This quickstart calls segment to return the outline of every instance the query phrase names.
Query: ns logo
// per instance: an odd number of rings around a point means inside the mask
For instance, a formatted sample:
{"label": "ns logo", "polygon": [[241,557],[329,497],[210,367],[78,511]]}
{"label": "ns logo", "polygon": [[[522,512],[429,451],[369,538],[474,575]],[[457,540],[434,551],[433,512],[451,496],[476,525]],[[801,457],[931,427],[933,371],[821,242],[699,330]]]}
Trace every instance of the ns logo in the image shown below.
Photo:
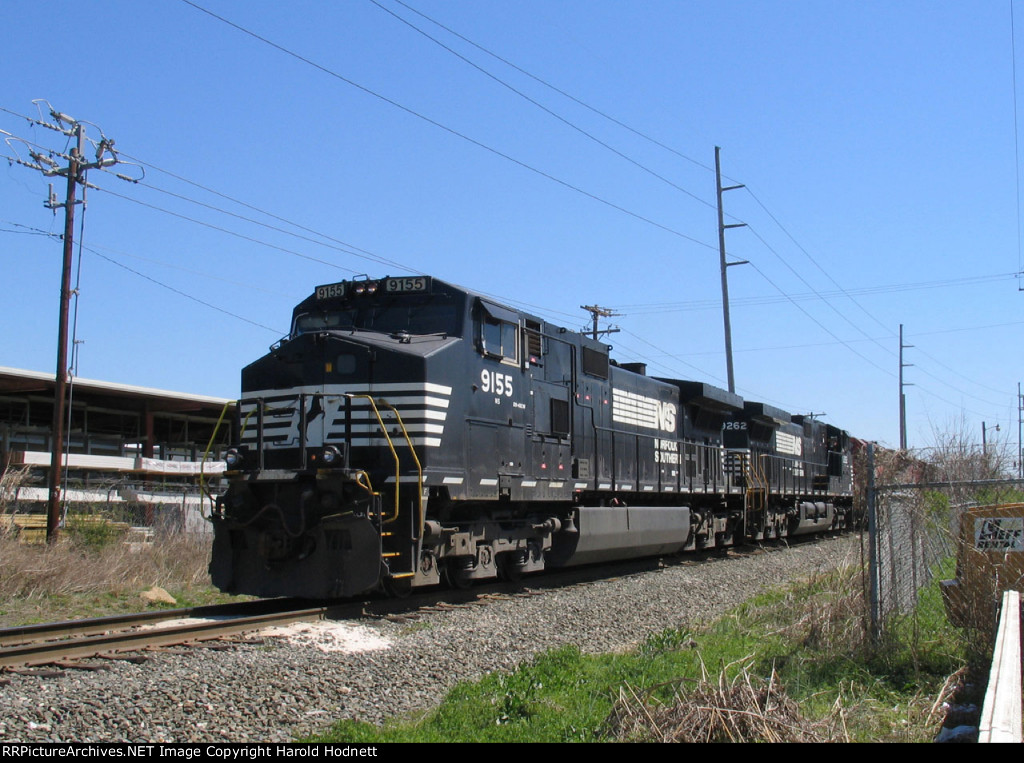
{"label": "ns logo", "polygon": [[659,428],[664,431],[669,432],[674,432],[676,428],[676,408],[675,404],[667,402],[657,402],[657,416]]}

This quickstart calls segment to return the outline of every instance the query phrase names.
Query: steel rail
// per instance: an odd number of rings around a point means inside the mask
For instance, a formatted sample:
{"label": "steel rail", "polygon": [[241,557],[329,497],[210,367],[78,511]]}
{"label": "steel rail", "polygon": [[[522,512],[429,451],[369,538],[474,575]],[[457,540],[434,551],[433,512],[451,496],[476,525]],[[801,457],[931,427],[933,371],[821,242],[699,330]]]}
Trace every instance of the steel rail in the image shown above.
{"label": "steel rail", "polygon": [[228,617],[253,615],[299,608],[306,600],[290,598],[266,599],[228,604],[161,610],[65,621],[18,626],[0,629],[0,647],[23,643],[105,633],[117,629],[125,629],[139,625],[174,619]]}
{"label": "steel rail", "polygon": [[145,648],[164,646],[215,639],[260,629],[276,624],[323,619],[332,608],[326,605],[306,609],[275,612],[223,620],[196,622],[168,627],[107,633],[60,641],[35,642],[0,648],[0,668],[35,666],[66,660],[73,660],[107,654],[141,650]]}

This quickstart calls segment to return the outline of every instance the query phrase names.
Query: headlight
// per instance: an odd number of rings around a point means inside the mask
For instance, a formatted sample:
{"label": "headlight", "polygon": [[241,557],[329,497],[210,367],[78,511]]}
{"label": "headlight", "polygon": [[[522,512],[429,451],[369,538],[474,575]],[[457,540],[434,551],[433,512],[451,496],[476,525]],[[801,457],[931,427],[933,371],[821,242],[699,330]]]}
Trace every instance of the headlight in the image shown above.
{"label": "headlight", "polygon": [[243,456],[237,449],[229,449],[225,455],[225,461],[228,469],[234,470],[240,467],[244,460]]}
{"label": "headlight", "polygon": [[341,466],[343,461],[341,453],[335,446],[328,446],[323,450],[322,463],[328,467],[334,467]]}

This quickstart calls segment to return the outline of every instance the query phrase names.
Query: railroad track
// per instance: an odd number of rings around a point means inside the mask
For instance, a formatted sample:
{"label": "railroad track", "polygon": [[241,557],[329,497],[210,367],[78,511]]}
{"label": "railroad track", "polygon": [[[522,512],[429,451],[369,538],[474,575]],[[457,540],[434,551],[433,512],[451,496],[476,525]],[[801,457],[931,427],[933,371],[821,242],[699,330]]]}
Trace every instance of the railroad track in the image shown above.
{"label": "railroad track", "polygon": [[176,609],[0,629],[0,669],[36,666],[139,651],[144,649],[211,640],[256,631],[269,626],[322,619],[328,616],[343,616],[356,605],[316,602],[294,599],[272,599],[217,606]]}
{"label": "railroad track", "polygon": [[[508,583],[491,583],[465,590],[435,590],[397,599],[347,600],[320,602],[298,599],[269,599],[226,605],[146,612],[0,629],[0,671],[46,665],[75,668],[74,662],[96,657],[119,657],[144,650],[220,639],[258,631],[271,626],[326,619],[395,618],[418,617],[416,613],[485,605],[494,599],[515,595],[536,595],[537,591]],[[564,573],[546,581],[532,579],[541,589],[566,584]]]}
{"label": "railroad track", "polygon": [[[488,583],[465,590],[456,589],[427,591],[399,599],[345,600],[322,602],[299,599],[267,599],[234,604],[156,611],[0,629],[0,670],[55,664],[66,666],[74,661],[95,657],[119,656],[148,649],[219,639],[257,631],[271,626],[326,619],[390,618],[417,617],[415,613],[487,604],[494,599],[525,595],[539,595],[543,590],[607,580],[610,572],[613,576],[627,575],[675,564],[697,564],[718,561],[725,557],[720,553],[709,552],[670,559],[627,560],[612,566],[571,568],[528,578],[521,583]],[[760,553],[766,549],[741,547],[728,550],[733,555]]]}

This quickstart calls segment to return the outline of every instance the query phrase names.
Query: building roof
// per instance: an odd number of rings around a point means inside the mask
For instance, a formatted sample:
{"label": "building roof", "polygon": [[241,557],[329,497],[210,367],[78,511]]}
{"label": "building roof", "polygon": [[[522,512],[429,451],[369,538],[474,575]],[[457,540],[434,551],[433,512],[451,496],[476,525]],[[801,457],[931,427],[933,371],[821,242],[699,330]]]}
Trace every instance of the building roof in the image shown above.
{"label": "building roof", "polygon": [[[227,404],[236,402],[230,399],[144,387],[77,377],[73,381],[76,396],[86,395],[95,398],[130,400],[137,403],[145,403],[150,410],[166,412],[199,412],[220,411]],[[0,394],[53,393],[55,386],[55,374],[38,372],[0,366]]]}

